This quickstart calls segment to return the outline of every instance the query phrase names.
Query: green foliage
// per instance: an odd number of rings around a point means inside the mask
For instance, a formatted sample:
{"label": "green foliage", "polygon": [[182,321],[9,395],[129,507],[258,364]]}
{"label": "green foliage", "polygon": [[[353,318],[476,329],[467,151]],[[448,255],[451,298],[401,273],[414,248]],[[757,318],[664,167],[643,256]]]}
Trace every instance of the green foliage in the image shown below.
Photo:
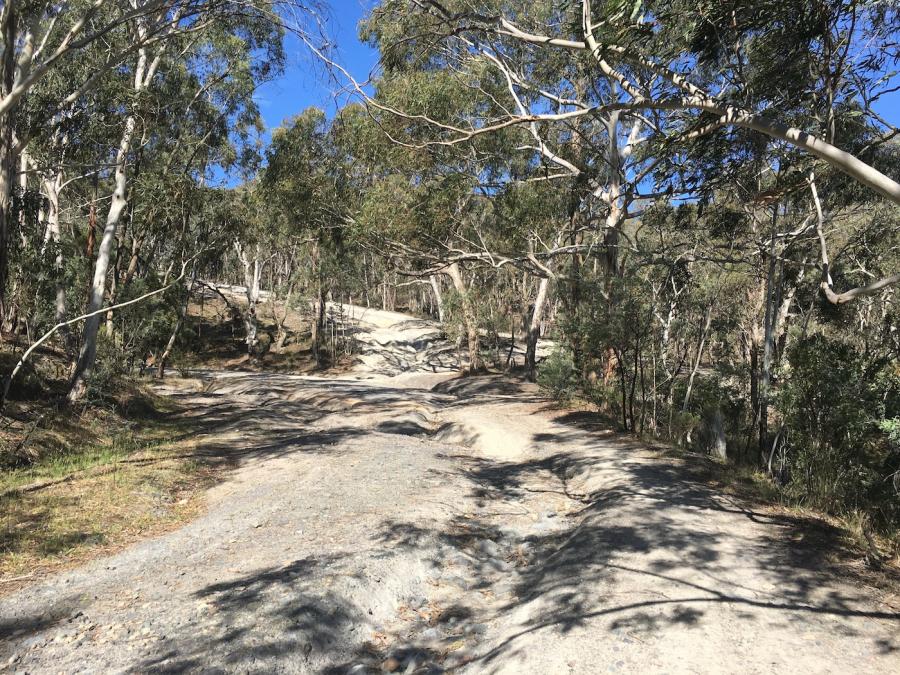
{"label": "green foliage", "polygon": [[895,362],[871,362],[851,345],[840,339],[823,335],[813,335],[796,342],[788,353],[790,372],[780,394],[788,442],[791,479],[787,489],[797,497],[836,512],[874,509],[883,524],[897,527],[899,514],[893,478],[900,467],[900,448],[897,444],[898,393],[900,389],[900,373]]}
{"label": "green foliage", "polygon": [[892,446],[896,447],[900,446],[900,417],[894,417],[896,418],[884,419],[879,422],[880,429],[887,435],[888,439]]}
{"label": "green foliage", "polygon": [[[689,86],[657,69],[672,69],[722,104],[745,109],[826,138],[890,175],[896,174],[900,145],[868,105],[892,85],[899,12],[889,3],[808,2],[803,0],[595,0],[593,24],[603,57],[621,77],[646,90],[639,103],[592,53],[517,39],[515,31],[496,31],[496,16],[506,16],[525,32],[583,41],[581,3],[552,0],[447,0],[438,4],[381,0],[361,26],[360,35],[381,51],[383,69],[372,83],[377,105],[348,104],[332,119],[313,107],[286,121],[262,152],[263,125],[254,93],[284,65],[283,30],[269,18],[279,5],[253,0],[245,3],[200,3],[174,35],[158,35],[159,73],[145,91],[133,91],[137,54],[115,50],[130,43],[137,24],[121,17],[127,3],[103,3],[92,20],[105,38],[59,60],[5,120],[28,151],[27,188],[16,193],[10,221],[10,300],[20,333],[39,333],[55,323],[60,289],[70,317],[82,310],[114,177],[124,118],[137,119],[137,138],[126,156],[127,206],[118,230],[107,292],[111,301],[129,300],[157,287],[195,253],[198,276],[244,285],[254,264],[263,269],[263,287],[306,306],[311,297],[377,300],[381,293],[419,300],[428,286],[399,284],[399,278],[445,276],[451,261],[458,263],[466,291],[444,290],[445,332],[462,344],[468,328],[488,333],[500,361],[500,334],[526,319],[538,277],[554,278],[546,318],[560,346],[538,371],[539,384],[555,400],[583,394],[628,429],[706,450],[725,433],[731,458],[757,465],[777,435],[786,495],[836,511],[863,510],[882,524],[895,523],[900,419],[896,288],[833,306],[820,292],[821,247],[810,203],[810,176],[815,172],[831,257],[828,271],[836,290],[864,286],[899,269],[900,211],[840,172],[799,149],[752,130],[719,123],[719,114],[679,108]],[[100,399],[166,342],[186,300],[181,287],[116,313],[102,329],[99,359],[90,384]],[[80,0],[57,17],[44,53],[51,53],[87,2]],[[49,194],[55,184],[61,201],[59,242],[48,234]],[[25,16],[49,18],[43,4],[19,3]],[[522,108],[545,119],[512,122]],[[78,346],[75,333],[58,344],[72,353]],[[664,103],[644,110],[645,96]],[[92,85],[68,98],[86,80]]]}
{"label": "green foliage", "polygon": [[551,354],[539,367],[537,377],[537,382],[546,395],[559,402],[567,402],[573,395],[576,387],[575,376],[575,367],[571,354],[561,348],[557,348]]}
{"label": "green foliage", "polygon": [[449,288],[443,294],[443,306],[445,319],[442,328],[445,334],[449,340],[457,344],[462,344],[465,339],[466,330],[463,313],[463,297],[455,288]]}

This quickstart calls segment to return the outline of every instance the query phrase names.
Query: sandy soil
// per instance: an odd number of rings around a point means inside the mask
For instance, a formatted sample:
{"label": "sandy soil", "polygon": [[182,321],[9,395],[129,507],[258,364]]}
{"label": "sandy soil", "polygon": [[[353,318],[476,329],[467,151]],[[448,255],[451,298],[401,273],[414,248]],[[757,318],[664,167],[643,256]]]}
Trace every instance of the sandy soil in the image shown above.
{"label": "sandy soil", "polygon": [[430,323],[370,310],[356,325],[364,347],[355,371],[338,379],[254,373],[196,372],[193,386],[172,381],[165,392],[186,402],[198,424],[205,459],[232,467],[228,480],[210,491],[208,512],[187,527],[31,586],[3,600],[0,612],[1,662],[14,672],[378,672],[431,673],[772,672],[896,673],[900,668],[900,612],[890,591],[866,585],[863,570],[835,560],[837,533],[826,526],[768,512],[710,489],[696,466],[660,456],[606,428],[589,415],[552,410],[531,385],[497,376],[455,379],[447,346]]}

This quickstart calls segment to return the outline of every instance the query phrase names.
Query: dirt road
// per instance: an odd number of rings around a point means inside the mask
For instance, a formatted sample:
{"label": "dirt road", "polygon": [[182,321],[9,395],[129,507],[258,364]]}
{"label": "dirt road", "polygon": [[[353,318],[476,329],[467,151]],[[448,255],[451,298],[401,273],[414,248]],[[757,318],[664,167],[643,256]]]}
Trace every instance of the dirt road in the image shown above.
{"label": "dirt road", "polygon": [[829,562],[836,533],[752,508],[707,486],[689,464],[663,458],[603,427],[588,415],[551,411],[531,386],[495,377],[451,380],[452,356],[427,323],[383,317],[360,326],[364,354],[356,373],[337,379],[246,373],[202,373],[195,388],[171,384],[168,393],[182,400],[197,418],[207,459],[234,467],[227,481],[210,491],[208,512],[187,527],[7,596],[0,607],[1,664],[13,672],[347,672],[584,673],[629,672],[899,672],[900,614],[886,591],[866,587],[847,566]]}

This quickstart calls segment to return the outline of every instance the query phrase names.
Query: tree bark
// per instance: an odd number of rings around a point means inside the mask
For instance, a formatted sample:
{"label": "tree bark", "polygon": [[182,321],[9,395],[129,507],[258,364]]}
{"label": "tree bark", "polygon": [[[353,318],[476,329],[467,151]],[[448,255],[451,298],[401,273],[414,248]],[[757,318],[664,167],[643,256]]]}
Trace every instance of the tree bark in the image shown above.
{"label": "tree bark", "polygon": [[439,278],[435,274],[429,277],[430,285],[434,295],[436,308],[438,313],[439,324],[444,325],[445,319],[442,295]]}
{"label": "tree bark", "polygon": [[[12,201],[17,163],[14,150],[15,105],[11,103],[8,108],[0,114],[0,326],[5,326],[8,318],[7,296],[6,292],[8,280],[9,260],[9,238],[12,225]],[[13,89],[15,81],[15,51],[18,21],[15,1],[8,0],[3,12],[2,34],[3,49],[0,55],[0,97],[5,98],[9,96]]]}
{"label": "tree bark", "polygon": [[249,356],[253,357],[257,355],[259,342],[258,335],[258,324],[257,309],[260,293],[260,283],[262,271],[262,264],[260,260],[260,249],[257,243],[255,250],[255,254],[252,260],[248,257],[245,249],[239,241],[235,241],[235,247],[244,270],[244,279],[245,293],[248,305],[247,310],[244,314],[245,340]]}
{"label": "tree bark", "polygon": [[480,344],[477,323],[469,294],[458,263],[454,263],[447,267],[446,272],[453,283],[456,290],[460,296],[463,313],[463,319],[467,335],[469,359],[467,370],[471,375],[483,369],[483,365],[480,353]]}
{"label": "tree bark", "polygon": [[321,350],[324,325],[325,307],[325,295],[320,245],[318,241],[313,244],[312,255],[312,264],[314,271],[314,278],[316,297],[312,307],[311,332],[311,351],[317,366],[322,364]]}
{"label": "tree bark", "polygon": [[[62,170],[57,170],[53,175],[43,180],[43,187],[47,202],[46,220],[47,224],[45,244],[49,243],[56,249],[54,263],[54,271],[56,278],[55,309],[55,323],[64,323],[67,312],[66,286],[63,279],[64,256],[60,245],[61,234],[60,215],[60,194],[62,186],[63,176]],[[64,326],[61,331],[66,347],[72,354],[75,350],[74,337],[68,326]]]}
{"label": "tree bark", "polygon": [[759,389],[759,410],[758,414],[759,436],[759,447],[760,457],[765,457],[769,450],[768,429],[768,407],[770,394],[771,376],[772,365],[774,356],[774,321],[773,312],[774,308],[776,253],[776,230],[775,223],[776,215],[773,215],[772,232],[766,281],[766,290],[764,296],[765,305],[763,333],[763,355],[760,374]]}
{"label": "tree bark", "polygon": [[[87,311],[92,314],[102,307],[106,289],[106,279],[117,229],[123,212],[126,206],[127,172],[127,159],[136,127],[136,119],[134,115],[129,115],[125,123],[116,158],[114,181],[115,186],[97,254]],[[87,383],[96,362],[97,340],[101,318],[100,314],[94,314],[85,321],[83,332],[82,347],[77,361],[68,396],[70,401],[77,401],[83,397],[87,389]]]}
{"label": "tree bark", "polygon": [[[277,320],[277,334],[274,347],[274,351],[279,354],[283,352],[288,333],[285,326],[290,307],[290,303],[292,299],[294,291],[294,283],[290,282],[284,301],[284,309],[280,319]],[[275,306],[273,298],[273,307]]]}
{"label": "tree bark", "polygon": [[0,118],[0,325],[6,328],[9,313],[6,292],[8,283],[9,257],[9,239],[13,223],[13,187],[15,180],[15,167],[16,163],[12,145],[12,122],[9,114]]}
{"label": "tree bark", "polygon": [[529,380],[534,381],[536,372],[536,356],[537,344],[541,334],[541,329],[551,281],[549,277],[543,277],[539,282],[534,301],[531,315],[526,336],[526,355],[525,359],[526,375]]}
{"label": "tree bark", "polygon": [[[127,204],[127,171],[128,157],[137,127],[137,116],[133,111],[125,119],[123,131],[115,161],[114,188],[103,234],[99,246],[89,295],[88,313],[92,315],[85,321],[81,349],[74,371],[68,395],[69,401],[76,401],[82,398],[87,390],[87,383],[96,362],[97,340],[101,318],[99,314],[92,314],[102,306],[106,289],[106,279],[120,221]],[[141,47],[138,52],[133,81],[133,90],[137,94],[145,90],[152,80],[159,65],[162,54],[157,54],[154,60],[149,61],[147,50]],[[146,30],[139,26],[135,37],[142,42],[146,36]]]}
{"label": "tree bark", "polygon": [[689,377],[682,406],[682,412],[687,412],[689,406],[696,374],[699,370],[703,353],[709,330],[711,325],[713,305],[709,305],[706,311],[705,318],[700,337],[694,362]]}

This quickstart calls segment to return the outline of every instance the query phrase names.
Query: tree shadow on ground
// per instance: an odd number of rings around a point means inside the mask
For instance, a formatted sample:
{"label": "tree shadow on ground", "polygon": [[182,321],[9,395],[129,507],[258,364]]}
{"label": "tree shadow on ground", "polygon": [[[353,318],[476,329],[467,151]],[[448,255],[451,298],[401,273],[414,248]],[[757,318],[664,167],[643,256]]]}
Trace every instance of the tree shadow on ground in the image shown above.
{"label": "tree shadow on ground", "polygon": [[[160,424],[168,425],[172,442],[197,441],[197,450],[184,456],[199,459],[217,468],[232,469],[247,461],[275,458],[298,452],[334,454],[343,441],[369,434],[371,429],[344,423],[317,429],[329,415],[344,416],[350,411],[361,416],[394,413],[398,407],[443,402],[451,397],[429,392],[387,387],[376,387],[349,380],[333,380],[326,384],[300,377],[242,372],[208,383],[204,392],[173,392],[171,396],[182,410],[169,414]],[[388,423],[382,430],[388,433],[406,433],[409,429],[395,429]]]}
{"label": "tree shadow on ground", "polygon": [[[896,651],[900,611],[877,606],[860,568],[851,566],[838,529],[818,520],[771,512],[713,489],[703,468],[653,455],[629,438],[610,438],[603,420],[579,414],[568,418],[541,439],[546,449],[579,443],[580,451],[570,448],[518,462],[501,463],[461,456],[462,474],[480,511],[455,516],[431,528],[417,523],[386,522],[374,537],[379,546],[416,548],[432,537],[442,543],[436,565],[457,559],[465,568],[468,590],[491,595],[493,603],[472,602],[458,608],[462,617],[455,634],[427,642],[419,637],[428,627],[421,620],[393,645],[396,652],[420,651],[449,668],[469,665],[479,672],[534,648],[541,634],[563,635],[586,626],[650,639],[668,626],[689,631],[721,620],[722,613],[762,635],[799,624],[828,636],[870,636],[879,654]],[[569,512],[516,527],[497,513],[513,513],[511,506],[527,508],[537,492],[564,495],[569,501]],[[475,630],[464,648],[447,653],[447,643],[491,622],[506,633],[499,641],[481,643]],[[871,621],[881,622],[882,630],[872,630]]]}
{"label": "tree shadow on ground", "polygon": [[321,584],[321,575],[346,574],[341,555],[327,555],[318,557],[305,557],[283,566],[264,569],[229,580],[209,585],[193,594],[198,601],[209,603],[211,620],[201,626],[185,626],[167,640],[164,650],[134,668],[138,672],[180,673],[191,670],[207,670],[212,660],[225,671],[272,667],[270,659],[287,657],[298,666],[318,671],[341,645],[357,642],[365,611],[352,601]]}
{"label": "tree shadow on ground", "polygon": [[[878,653],[889,654],[899,647],[889,631],[873,631],[868,624],[881,621],[896,634],[900,613],[874,608],[866,592],[855,590],[847,566],[832,556],[840,551],[838,530],[806,519],[771,513],[709,487],[702,470],[676,459],[656,457],[635,441],[609,435],[602,420],[563,417],[536,438],[539,451],[519,461],[497,462],[460,454],[422,480],[458,481],[474,510],[449,509],[444,520],[388,520],[358,545],[360,551],[388,556],[402,551],[416,552],[435,569],[450,570],[441,582],[454,589],[440,605],[418,605],[388,643],[373,644],[368,638],[372,625],[359,594],[348,593],[345,581],[361,580],[350,555],[311,556],[208,585],[195,593],[196,600],[215,609],[204,626],[185,623],[169,636],[162,651],[135,667],[135,671],[172,672],[208,669],[212,660],[228,671],[271,669],[271,658],[290,660],[292,669],[336,673],[395,665],[400,670],[468,666],[483,673],[541,646],[547,635],[564,636],[589,626],[599,634],[623,632],[648,640],[665,629],[697,630],[719,620],[726,610],[733,625],[776,635],[780,629],[800,623],[838,636],[871,635]],[[368,387],[350,382],[328,382],[329,392],[320,395],[297,379],[270,380],[265,394],[248,400],[259,382],[241,374],[228,394],[211,393],[209,412],[196,418],[201,433],[240,432],[249,442],[233,447],[222,441],[207,443],[211,456],[231,466],[250,457],[274,457],[290,452],[340,453],[339,442],[372,431],[341,425],[327,429],[309,430],[340,408],[369,413],[394,409],[399,403],[446,401],[449,393]]]}
{"label": "tree shadow on ground", "polygon": [[[41,632],[47,630],[73,616],[77,602],[77,598],[69,598],[55,605],[53,613],[45,613],[38,615],[20,616],[15,618],[0,621],[0,641],[5,642],[15,640],[22,640]],[[5,655],[5,645],[0,644],[0,655]]]}
{"label": "tree shadow on ground", "polygon": [[523,377],[513,377],[503,374],[483,374],[474,376],[455,378],[435,385],[432,390],[437,393],[446,394],[456,397],[455,405],[480,404],[513,400],[519,403],[540,402],[546,400],[536,386],[529,382]]}

